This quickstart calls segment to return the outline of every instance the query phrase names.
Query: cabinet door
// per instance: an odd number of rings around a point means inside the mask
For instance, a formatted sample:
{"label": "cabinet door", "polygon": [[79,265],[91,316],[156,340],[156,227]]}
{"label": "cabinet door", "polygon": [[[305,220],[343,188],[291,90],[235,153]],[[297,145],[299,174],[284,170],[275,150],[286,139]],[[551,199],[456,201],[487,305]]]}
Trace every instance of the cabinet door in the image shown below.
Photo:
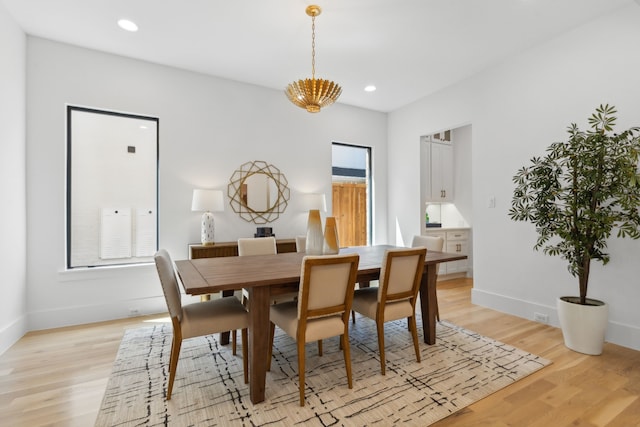
{"label": "cabinet door", "polygon": [[[448,240],[446,244],[446,252],[451,253],[461,254],[468,255],[468,240],[456,240],[452,241]],[[462,272],[467,272],[467,259],[461,260],[453,261],[446,263],[446,273],[448,274]]]}
{"label": "cabinet door", "polygon": [[453,158],[453,147],[449,144],[431,143],[431,197],[432,201],[437,201],[444,202],[453,200],[453,169],[454,165]]}

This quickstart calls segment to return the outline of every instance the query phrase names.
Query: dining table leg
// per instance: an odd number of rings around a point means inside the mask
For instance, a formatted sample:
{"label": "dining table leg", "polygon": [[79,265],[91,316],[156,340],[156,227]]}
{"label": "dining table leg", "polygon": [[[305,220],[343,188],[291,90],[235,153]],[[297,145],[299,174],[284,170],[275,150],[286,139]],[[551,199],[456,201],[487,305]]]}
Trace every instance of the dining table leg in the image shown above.
{"label": "dining table leg", "polygon": [[270,330],[269,304],[270,296],[270,290],[268,286],[248,287],[249,296],[248,300],[249,318],[249,341],[248,345],[249,361],[249,383],[250,399],[253,404],[265,401],[266,372]]}
{"label": "dining table leg", "polygon": [[[231,332],[227,331],[219,334],[219,337],[221,345],[225,345],[229,344],[230,340],[230,333]],[[235,295],[233,290],[226,290],[221,292],[223,297]]]}
{"label": "dining table leg", "polygon": [[420,301],[422,317],[424,340],[424,342],[430,345],[435,344],[436,338],[436,323],[437,301],[436,285],[438,265],[434,264],[432,265],[426,265],[421,279],[420,294]]}

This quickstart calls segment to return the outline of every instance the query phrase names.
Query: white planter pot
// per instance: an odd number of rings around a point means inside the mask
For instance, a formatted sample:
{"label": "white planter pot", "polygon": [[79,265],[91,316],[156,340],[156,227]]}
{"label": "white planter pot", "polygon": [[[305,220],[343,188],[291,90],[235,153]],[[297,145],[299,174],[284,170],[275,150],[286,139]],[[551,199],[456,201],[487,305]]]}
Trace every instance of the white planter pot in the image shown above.
{"label": "white planter pot", "polygon": [[564,338],[564,342],[567,347],[578,352],[591,355],[600,355],[602,352],[608,319],[608,304],[597,300],[587,299],[587,302],[592,305],[582,305],[567,301],[577,301],[578,297],[561,297],[557,299],[557,311]]}

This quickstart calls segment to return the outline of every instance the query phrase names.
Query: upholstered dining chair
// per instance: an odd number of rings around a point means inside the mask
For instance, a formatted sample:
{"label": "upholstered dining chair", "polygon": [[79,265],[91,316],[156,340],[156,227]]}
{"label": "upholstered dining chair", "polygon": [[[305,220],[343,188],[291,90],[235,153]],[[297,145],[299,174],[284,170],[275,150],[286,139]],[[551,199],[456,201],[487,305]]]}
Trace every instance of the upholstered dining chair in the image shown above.
{"label": "upholstered dining chair", "polygon": [[[426,247],[428,251],[435,251],[440,252],[443,250],[444,242],[444,238],[437,236],[430,236],[414,235],[412,242],[412,247]],[[437,298],[435,301],[436,314],[436,320],[439,321],[440,320],[438,304]],[[439,266],[435,267],[439,269]],[[437,274],[436,277],[437,280]]]}
{"label": "upholstered dining chair", "polygon": [[[238,255],[242,256],[269,255],[273,255],[277,254],[277,249],[275,237],[261,237],[257,238],[242,238],[238,239]],[[272,294],[272,303],[276,303],[294,299],[297,298],[298,292],[288,292]],[[245,304],[248,299],[248,292],[243,289],[243,301]]]}
{"label": "upholstered dining chair", "polygon": [[385,346],[384,341],[384,322],[407,318],[410,326],[409,328],[412,335],[417,362],[421,362],[415,315],[415,307],[421,280],[427,248],[406,248],[390,249],[385,252],[380,273],[380,283],[378,287],[364,288],[355,291],[352,308],[359,313],[376,321],[382,376],[386,374]]}
{"label": "upholstered dining chair", "polygon": [[[237,242],[238,244],[238,256],[274,255],[277,254],[276,238],[271,236],[269,237],[247,238],[239,238]],[[293,300],[297,298],[298,292],[285,291],[281,291],[278,293],[272,293],[271,298],[271,303],[273,304],[279,302]],[[242,303],[246,306],[248,302],[249,295],[247,289],[242,289]],[[236,334],[234,330],[232,333],[232,342],[233,354],[236,354]]]}
{"label": "upholstered dining chair", "polygon": [[154,258],[173,327],[173,338],[171,347],[169,369],[169,380],[166,399],[170,401],[182,342],[186,339],[228,331],[240,329],[242,337],[242,352],[244,376],[244,384],[248,383],[248,369],[247,330],[249,322],[249,316],[247,311],[240,301],[234,296],[223,297],[218,299],[189,304],[183,306],[177,278],[169,253],[165,249],[161,249],[155,254]]}
{"label": "upholstered dining chair", "polygon": [[270,369],[273,347],[273,339],[276,325],[291,337],[295,339],[297,343],[300,407],[305,405],[305,344],[340,335],[340,341],[344,356],[348,387],[352,388],[352,374],[348,331],[349,317],[358,267],[359,257],[356,253],[343,255],[307,256],[303,259],[301,269],[301,279],[298,300],[272,305],[270,309],[271,328],[268,365]]}

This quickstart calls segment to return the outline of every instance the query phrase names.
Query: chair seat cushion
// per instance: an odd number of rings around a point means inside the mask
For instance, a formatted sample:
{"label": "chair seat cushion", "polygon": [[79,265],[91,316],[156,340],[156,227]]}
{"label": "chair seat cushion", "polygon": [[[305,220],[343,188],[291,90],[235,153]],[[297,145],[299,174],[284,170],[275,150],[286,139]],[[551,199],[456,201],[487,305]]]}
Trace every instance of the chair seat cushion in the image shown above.
{"label": "chair seat cushion", "polygon": [[[357,312],[365,316],[375,320],[377,315],[378,295],[379,287],[372,287],[355,290],[352,309]],[[388,302],[385,304],[384,321],[391,321],[413,316],[414,311],[409,300],[400,300],[402,301]]]}
{"label": "chair seat cushion", "polygon": [[[307,324],[305,340],[306,343],[344,334],[344,324],[341,316],[337,315],[307,320]],[[298,304],[295,300],[270,306],[270,317],[271,321],[283,330],[290,336],[294,338],[297,338],[298,316]]]}
{"label": "chair seat cushion", "polygon": [[248,327],[249,319],[247,310],[235,296],[229,296],[218,299],[202,302],[195,303],[183,306],[183,317],[181,323],[183,339],[233,330],[238,329],[243,329]]}

